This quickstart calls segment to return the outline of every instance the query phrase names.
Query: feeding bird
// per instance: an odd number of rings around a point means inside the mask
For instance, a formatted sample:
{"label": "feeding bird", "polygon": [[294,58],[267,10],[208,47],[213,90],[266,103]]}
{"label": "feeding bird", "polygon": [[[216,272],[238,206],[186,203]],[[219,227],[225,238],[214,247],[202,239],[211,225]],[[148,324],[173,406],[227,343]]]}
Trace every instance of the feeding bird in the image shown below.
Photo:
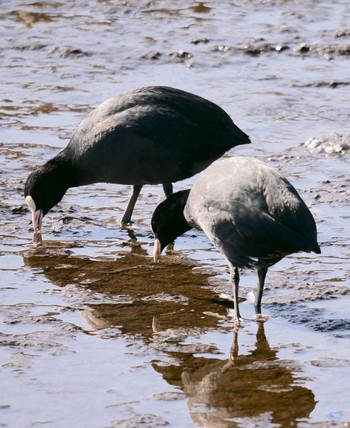
{"label": "feeding bird", "polygon": [[320,248],[317,242],[317,232],[314,218],[296,190],[279,172],[258,160],[246,157],[232,157],[217,162],[204,171],[195,182],[191,190],[185,190],[174,193],[158,205],[152,216],[151,227],[155,237],[154,252],[154,261],[159,260],[161,251],[178,237],[192,228],[202,230],[224,256],[228,264],[232,277],[235,322],[240,323],[241,318],[238,300],[239,268],[257,268],[258,285],[254,304],[256,315],[261,316],[261,303],[266,275],[269,268],[286,256],[299,251],[321,253]]}
{"label": "feeding bird", "polygon": [[133,185],[133,191],[121,221],[122,225],[129,223],[137,198],[144,184],[162,184],[166,195],[170,195],[173,190],[172,183],[189,177],[201,171],[233,147],[237,145],[250,143],[249,137],[235,125],[227,113],[216,104],[199,96],[175,88],[160,86],[151,86],[137,89],[109,99],[102,103],[85,118],[74,132],[68,145],[54,157],[31,173],[26,181],[24,194],[27,205],[32,212],[32,221],[35,235],[40,234],[43,216],[54,206],[59,203],[69,188],[101,182]]}

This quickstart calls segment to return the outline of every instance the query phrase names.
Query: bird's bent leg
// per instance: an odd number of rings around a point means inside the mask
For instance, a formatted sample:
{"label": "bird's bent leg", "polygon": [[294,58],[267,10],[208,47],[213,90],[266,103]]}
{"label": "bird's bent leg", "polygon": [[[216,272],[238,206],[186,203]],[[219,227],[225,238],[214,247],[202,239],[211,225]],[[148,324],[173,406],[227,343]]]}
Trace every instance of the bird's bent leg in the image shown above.
{"label": "bird's bent leg", "polygon": [[132,214],[138,197],[143,186],[141,185],[133,185],[133,190],[126,209],[121,220],[121,225],[124,225],[130,223]]}
{"label": "bird's bent leg", "polygon": [[261,302],[264,288],[265,280],[268,268],[265,266],[258,266],[257,270],[259,282],[256,295],[255,300],[254,306],[256,315],[261,315]]}
{"label": "bird's bent leg", "polygon": [[235,321],[239,326],[241,319],[241,317],[239,309],[239,302],[238,293],[240,276],[239,275],[239,271],[237,267],[235,267],[233,271],[232,278],[233,276],[233,295],[234,307]]}
{"label": "bird's bent leg", "polygon": [[166,183],[162,185],[164,186],[163,187],[164,193],[166,197],[170,196],[173,192],[173,187],[172,183]]}

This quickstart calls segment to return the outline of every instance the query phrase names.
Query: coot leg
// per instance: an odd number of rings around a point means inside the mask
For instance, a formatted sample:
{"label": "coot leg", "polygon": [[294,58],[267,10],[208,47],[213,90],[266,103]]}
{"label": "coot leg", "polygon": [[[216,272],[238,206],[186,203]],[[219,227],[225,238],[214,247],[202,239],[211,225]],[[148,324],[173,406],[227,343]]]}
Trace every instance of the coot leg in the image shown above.
{"label": "coot leg", "polygon": [[141,185],[133,185],[133,190],[126,209],[123,216],[121,220],[121,225],[125,225],[131,222],[131,217],[138,197],[143,186]]}
{"label": "coot leg", "polygon": [[234,308],[235,322],[239,325],[241,320],[242,320],[239,309],[239,304],[238,291],[240,278],[239,271],[239,270],[236,266],[233,271],[233,294]]}
{"label": "coot leg", "polygon": [[164,186],[163,187],[164,193],[166,197],[170,196],[173,192],[173,187],[172,183],[166,183],[162,185]]}
{"label": "coot leg", "polygon": [[261,303],[264,287],[265,280],[268,268],[265,265],[261,265],[257,267],[257,270],[259,282],[256,295],[255,300],[254,306],[256,315],[261,315]]}

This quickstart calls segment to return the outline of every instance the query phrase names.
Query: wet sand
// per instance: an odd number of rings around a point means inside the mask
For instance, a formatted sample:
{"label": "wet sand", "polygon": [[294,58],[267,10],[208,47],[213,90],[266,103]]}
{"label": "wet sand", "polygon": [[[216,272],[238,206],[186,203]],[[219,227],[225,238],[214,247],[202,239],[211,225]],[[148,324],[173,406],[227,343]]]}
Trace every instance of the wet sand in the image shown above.
{"label": "wet sand", "polygon": [[[11,427],[152,427],[163,426],[186,427],[350,427],[350,339],[349,114],[350,6],[346,0],[295,2],[273,1],[211,2],[138,2],[88,1],[69,5],[61,2],[29,2],[16,0],[1,6],[0,143],[1,182],[0,307],[0,425]],[[142,85],[171,85],[203,96],[221,105],[254,142],[249,146],[236,147],[229,153],[258,157],[278,169],[294,184],[314,214],[318,227],[322,255],[295,254],[269,269],[263,301],[264,323],[256,323],[250,297],[256,283],[255,272],[242,272],[240,292],[244,323],[238,332],[233,329],[232,304],[222,295],[231,293],[230,278],[225,261],[203,234],[192,230],[177,240],[158,265],[152,262],[153,238],[148,225],[154,208],[163,198],[161,186],[146,186],[135,209],[133,226],[122,230],[118,224],[131,190],[126,186],[99,184],[69,190],[62,201],[43,219],[43,245],[33,245],[30,214],[24,205],[23,186],[28,173],[65,147],[73,131],[89,111],[108,97]],[[194,178],[175,184],[175,190],[188,188],[193,183]]]}

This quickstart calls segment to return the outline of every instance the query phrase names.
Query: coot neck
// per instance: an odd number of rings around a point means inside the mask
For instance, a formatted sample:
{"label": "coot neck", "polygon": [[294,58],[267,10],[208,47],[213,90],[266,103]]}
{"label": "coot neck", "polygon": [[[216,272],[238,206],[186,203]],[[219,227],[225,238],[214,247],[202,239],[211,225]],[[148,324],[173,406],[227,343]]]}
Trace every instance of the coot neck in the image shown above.
{"label": "coot neck", "polygon": [[46,165],[53,171],[58,182],[56,187],[60,187],[65,192],[68,188],[75,187],[79,186],[84,184],[81,178],[77,169],[68,156],[65,150],[64,150],[59,153],[52,159],[48,161]]}

